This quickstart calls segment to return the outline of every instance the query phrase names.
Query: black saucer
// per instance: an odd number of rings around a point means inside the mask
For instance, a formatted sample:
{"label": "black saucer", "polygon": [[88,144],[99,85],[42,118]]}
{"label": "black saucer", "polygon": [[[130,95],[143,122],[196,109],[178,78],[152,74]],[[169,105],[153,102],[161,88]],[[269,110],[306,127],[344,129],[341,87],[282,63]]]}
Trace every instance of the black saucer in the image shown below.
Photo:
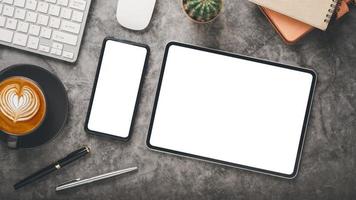
{"label": "black saucer", "polygon": [[[29,148],[38,146],[43,144],[47,142],[56,136],[61,130],[64,126],[66,122],[69,110],[69,103],[67,94],[65,89],[60,79],[48,71],[42,68],[33,65],[23,64],[20,65],[14,65],[5,69],[0,72],[0,82],[5,79],[9,77],[16,76],[22,76],[27,77],[37,82],[40,86],[45,94],[47,106],[47,113],[45,118],[41,126],[34,132],[28,135],[23,136],[19,137],[18,144],[18,148]],[[6,143],[6,135],[0,131],[0,139]]]}

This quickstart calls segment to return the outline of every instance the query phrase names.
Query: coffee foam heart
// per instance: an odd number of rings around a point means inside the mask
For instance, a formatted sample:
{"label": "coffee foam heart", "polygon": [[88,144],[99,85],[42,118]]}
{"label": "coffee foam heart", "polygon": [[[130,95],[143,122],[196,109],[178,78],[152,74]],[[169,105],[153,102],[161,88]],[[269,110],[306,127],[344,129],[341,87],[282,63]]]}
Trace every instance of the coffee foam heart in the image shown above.
{"label": "coffee foam heart", "polygon": [[17,122],[30,120],[36,115],[40,107],[40,100],[38,96],[34,90],[27,86],[23,86],[22,89],[19,84],[10,84],[4,88],[0,93],[0,110],[2,114],[15,123]]}

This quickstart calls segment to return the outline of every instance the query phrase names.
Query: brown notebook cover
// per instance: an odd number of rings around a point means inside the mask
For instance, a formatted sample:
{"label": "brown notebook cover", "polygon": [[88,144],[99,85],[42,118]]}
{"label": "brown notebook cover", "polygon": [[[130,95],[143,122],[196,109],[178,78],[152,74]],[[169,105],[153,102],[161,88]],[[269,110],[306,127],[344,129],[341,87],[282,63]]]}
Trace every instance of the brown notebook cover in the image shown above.
{"label": "brown notebook cover", "polygon": [[[304,36],[311,31],[315,29],[315,28],[305,23],[299,21],[290,17],[284,15],[269,9],[268,8],[260,7],[261,11],[262,11],[273,26],[278,34],[279,34],[285,43],[290,44],[294,44]],[[337,13],[337,19],[341,18],[343,16],[350,11],[349,10],[347,3],[351,2],[349,0],[345,0],[341,1],[339,9]]]}

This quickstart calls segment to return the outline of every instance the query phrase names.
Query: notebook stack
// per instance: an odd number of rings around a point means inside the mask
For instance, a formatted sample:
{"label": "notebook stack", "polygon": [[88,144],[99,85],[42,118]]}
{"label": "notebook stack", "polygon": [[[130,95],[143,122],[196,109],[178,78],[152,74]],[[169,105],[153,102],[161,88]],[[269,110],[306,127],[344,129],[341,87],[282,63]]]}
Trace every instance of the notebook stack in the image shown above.
{"label": "notebook stack", "polygon": [[325,31],[333,18],[339,19],[350,11],[348,5],[352,0],[281,0],[249,0],[258,5],[267,18],[284,41],[286,44],[294,44],[309,32],[316,28]]}

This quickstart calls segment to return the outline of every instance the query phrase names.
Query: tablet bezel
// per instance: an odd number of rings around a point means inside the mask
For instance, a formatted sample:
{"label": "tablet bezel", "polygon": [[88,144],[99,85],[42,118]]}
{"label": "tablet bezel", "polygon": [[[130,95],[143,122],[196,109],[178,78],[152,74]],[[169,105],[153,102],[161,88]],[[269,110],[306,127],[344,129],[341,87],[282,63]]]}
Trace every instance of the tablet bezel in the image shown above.
{"label": "tablet bezel", "polygon": [[[154,102],[153,107],[146,143],[149,149],[156,151],[172,154],[185,157],[191,158],[223,165],[247,170],[261,173],[274,176],[290,179],[295,178],[298,172],[299,167],[301,158],[301,155],[305,139],[306,131],[309,119],[310,112],[314,94],[317,79],[317,75],[315,71],[311,69],[304,68],[292,66],[288,65],[255,58],[226,52],[218,50],[202,47],[176,42],[169,42],[166,46],[163,60],[158,84]],[[171,46],[177,46],[197,50],[235,58],[270,65],[276,67],[284,68],[297,71],[308,73],[312,75],[312,81],[306,110],[303,123],[302,131],[300,136],[297,154],[293,171],[291,174],[286,174],[282,173],[239,164],[206,157],[197,155],[164,148],[152,145],[150,142],[156,111],[158,105],[161,87],[163,81],[164,71],[166,66],[166,62],[168,57],[169,50]]]}
{"label": "tablet bezel", "polygon": [[[111,37],[106,37],[103,41],[97,69],[94,81],[91,95],[89,104],[85,123],[84,128],[87,133],[95,135],[108,137],[114,139],[124,141],[129,141],[132,136],[133,126],[134,126],[137,113],[137,109],[143,85],[143,80],[147,71],[147,67],[150,53],[150,49],[148,45],[143,44],[129,41],[125,40],[118,39]],[[93,102],[96,90],[98,80],[102,63],[103,58],[107,41],[112,41],[131,45],[139,47],[146,49],[146,54],[140,80],[139,87],[136,98],[135,103],[133,114],[131,120],[129,132],[127,137],[123,137],[101,132],[90,130],[88,126],[89,121]]]}

